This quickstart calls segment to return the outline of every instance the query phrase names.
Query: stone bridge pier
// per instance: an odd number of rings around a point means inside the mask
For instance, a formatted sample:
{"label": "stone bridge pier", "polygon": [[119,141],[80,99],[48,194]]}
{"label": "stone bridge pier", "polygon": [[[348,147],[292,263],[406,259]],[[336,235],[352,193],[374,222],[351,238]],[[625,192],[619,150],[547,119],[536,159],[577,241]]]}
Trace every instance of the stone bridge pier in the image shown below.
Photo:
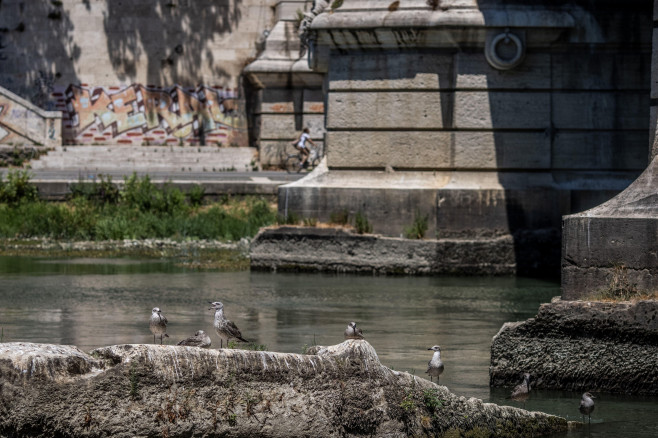
{"label": "stone bridge pier", "polygon": [[428,220],[424,238],[445,239],[471,245],[473,241],[488,243],[480,258],[483,265],[490,263],[487,254],[508,252],[510,260],[503,261],[518,274],[558,274],[560,267],[561,216],[590,209],[625,189],[647,166],[648,113],[651,54],[651,6],[647,1],[631,0],[622,5],[607,1],[551,1],[539,6],[525,2],[460,0],[387,2],[346,1],[315,16],[308,27],[308,62],[313,71],[325,74],[323,83],[326,166],[298,181],[279,188],[279,213],[328,221],[346,211],[352,223],[358,214],[367,219],[376,233],[397,238]]}
{"label": "stone bridge pier", "polygon": [[624,191],[612,199],[596,207],[577,214],[565,216],[563,222],[562,274],[562,298],[568,300],[583,298],[601,291],[619,288],[628,288],[649,294],[658,290],[658,142],[656,138],[656,128],[658,121],[658,31],[658,0],[654,0],[653,16],[653,39],[651,73],[650,130],[648,145],[650,163],[644,172]]}

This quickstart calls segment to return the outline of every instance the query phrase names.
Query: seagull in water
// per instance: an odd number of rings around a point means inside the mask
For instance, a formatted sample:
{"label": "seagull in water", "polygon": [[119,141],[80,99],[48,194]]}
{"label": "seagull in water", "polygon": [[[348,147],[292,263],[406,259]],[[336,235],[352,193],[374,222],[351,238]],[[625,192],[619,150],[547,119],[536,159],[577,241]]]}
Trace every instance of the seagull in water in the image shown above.
{"label": "seagull in water", "polygon": [[166,333],[166,326],[168,322],[167,318],[161,313],[161,309],[155,306],[152,310],[152,314],[150,320],[149,327],[154,336],[154,344],[156,341],[156,336],[159,335],[160,336],[161,344],[162,346],[163,337],[169,337]]}
{"label": "seagull in water", "polygon": [[356,326],[356,322],[350,322],[347,327],[344,333],[345,340],[346,339],[364,339],[363,335],[362,330],[357,328]]}
{"label": "seagull in water", "polygon": [[427,349],[434,351],[432,358],[428,363],[428,367],[426,372],[430,377],[431,382],[433,377],[437,377],[437,383],[439,383],[439,377],[444,370],[444,365],[441,359],[441,349],[439,344]]}
{"label": "seagull in water", "polygon": [[225,318],[223,310],[224,306],[221,302],[211,302],[211,307],[209,310],[215,309],[214,327],[217,334],[220,338],[220,348],[223,348],[223,341],[226,340],[228,346],[229,339],[236,339],[242,342],[250,342],[243,338],[239,329],[233,322]]}
{"label": "seagull in water", "polygon": [[525,408],[525,401],[529,398],[531,387],[530,380],[532,376],[528,373],[523,373],[523,382],[517,385],[513,390],[509,398],[514,400],[523,402]]}
{"label": "seagull in water", "polygon": [[193,337],[191,336],[179,342],[177,345],[188,346],[192,346],[204,348],[209,348],[211,344],[211,340],[209,336],[202,330],[198,330]]}
{"label": "seagull in water", "polygon": [[584,415],[588,415],[588,420],[591,425],[591,414],[594,409],[594,396],[589,392],[585,392],[581,398],[579,409],[580,412],[583,416],[583,423],[584,421]]}

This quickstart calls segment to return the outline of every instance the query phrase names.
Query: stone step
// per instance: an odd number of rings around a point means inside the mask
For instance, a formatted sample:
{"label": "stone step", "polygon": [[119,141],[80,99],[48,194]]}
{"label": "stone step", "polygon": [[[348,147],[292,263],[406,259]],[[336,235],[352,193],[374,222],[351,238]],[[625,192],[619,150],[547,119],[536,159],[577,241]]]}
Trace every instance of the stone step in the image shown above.
{"label": "stone step", "polygon": [[139,170],[204,171],[216,171],[233,169],[243,171],[252,169],[257,150],[250,147],[231,147],[227,148],[207,147],[166,147],[122,146],[108,145],[106,146],[70,146],[58,147],[36,160],[30,163],[32,168],[41,170],[52,169],[70,169],[74,168],[111,170],[121,168],[127,168]]}

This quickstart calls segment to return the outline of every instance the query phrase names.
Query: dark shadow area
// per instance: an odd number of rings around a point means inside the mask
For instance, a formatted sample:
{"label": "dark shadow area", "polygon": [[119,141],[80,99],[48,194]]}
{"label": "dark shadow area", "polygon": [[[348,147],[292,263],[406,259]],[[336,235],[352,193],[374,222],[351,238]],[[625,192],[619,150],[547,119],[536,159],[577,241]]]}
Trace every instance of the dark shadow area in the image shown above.
{"label": "dark shadow area", "polygon": [[[121,80],[127,82],[134,82],[138,63],[147,62],[147,83],[158,86],[169,86],[176,83],[185,86],[197,85],[203,81],[196,73],[202,65],[210,66],[213,78],[229,78],[232,74],[220,66],[215,65],[215,57],[208,43],[220,36],[227,35],[237,27],[242,15],[240,8],[242,0],[199,1],[195,0],[107,0],[107,14],[104,19],[104,29],[107,36],[108,51],[113,65]],[[128,7],[135,12],[129,15],[125,12]]]}
{"label": "dark shadow area", "polygon": [[[503,82],[523,81],[524,72],[540,71],[535,83],[524,89],[511,89],[508,96],[491,92],[489,101],[499,180],[504,189],[507,225],[513,237],[518,274],[560,276],[562,216],[591,208],[621,191],[646,167],[648,146],[651,25],[652,2],[631,1],[622,8],[617,2],[556,1],[550,7],[558,8],[567,6],[576,20],[576,28],[568,29],[546,49],[526,48],[526,59],[519,67],[506,71],[491,69],[486,75],[489,89],[495,90]],[[543,150],[547,159],[527,162],[513,158],[513,154],[525,154],[529,158],[534,151]],[[534,103],[513,98],[514,93],[525,92]],[[484,7],[491,1],[483,1],[479,6]],[[510,2],[527,5],[526,1]]]}
{"label": "dark shadow area", "polygon": [[78,81],[73,63],[80,57],[80,49],[74,41],[72,35],[74,27],[66,11],[59,2],[40,0],[2,0],[0,4],[0,85],[46,110],[61,109],[56,107],[56,102],[50,94],[58,88],[64,88],[70,83]]}

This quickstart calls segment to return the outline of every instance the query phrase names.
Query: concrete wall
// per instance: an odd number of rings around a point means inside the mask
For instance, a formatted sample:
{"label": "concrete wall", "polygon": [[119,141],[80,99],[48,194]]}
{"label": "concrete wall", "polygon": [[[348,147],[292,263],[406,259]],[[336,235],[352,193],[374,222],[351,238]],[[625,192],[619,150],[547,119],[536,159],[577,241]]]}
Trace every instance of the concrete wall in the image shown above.
{"label": "concrete wall", "polygon": [[168,144],[210,144],[238,146],[248,144],[247,127],[244,105],[236,92],[218,87],[201,86],[194,88],[185,88],[178,86],[166,88],[134,84],[126,87],[84,87],[71,84],[64,93],[56,92],[58,106],[64,110],[63,139],[64,144],[103,144],[107,143],[159,145]]}
{"label": "concrete wall", "polygon": [[[273,0],[130,0],[64,0],[60,2],[15,0],[2,0],[0,8],[0,84],[42,108],[65,110],[65,141],[69,143],[110,141],[153,142],[203,140],[192,132],[193,119],[209,128],[205,134],[218,136],[213,141],[245,145],[247,141],[243,95],[240,91],[240,76],[242,68],[258,54],[257,42],[274,21]],[[76,101],[79,119],[98,117],[102,121],[94,125],[95,131],[87,125],[76,125],[71,106],[70,91],[76,96],[89,93],[91,106],[107,103],[113,95],[134,93],[140,88],[143,94],[177,94],[181,100],[189,100],[191,105],[177,114],[174,108],[166,114],[150,112],[139,107],[138,99],[129,102],[124,99],[125,109],[103,107],[104,113],[80,108],[84,103]],[[242,120],[217,120],[217,107],[209,109],[207,103],[198,104],[200,90],[216,94],[215,103],[220,103],[221,99],[238,99],[238,104],[230,103]],[[132,137],[116,135],[103,118],[126,118],[131,111],[136,115],[128,123],[145,127],[134,131]],[[166,120],[168,125],[152,128],[159,116]],[[153,100],[170,105],[168,95],[161,99],[156,96]],[[165,135],[154,131],[168,128],[174,131]],[[101,89],[99,102],[93,99]],[[217,123],[216,127],[209,127],[210,122]],[[139,119],[150,118],[146,124]]]}

